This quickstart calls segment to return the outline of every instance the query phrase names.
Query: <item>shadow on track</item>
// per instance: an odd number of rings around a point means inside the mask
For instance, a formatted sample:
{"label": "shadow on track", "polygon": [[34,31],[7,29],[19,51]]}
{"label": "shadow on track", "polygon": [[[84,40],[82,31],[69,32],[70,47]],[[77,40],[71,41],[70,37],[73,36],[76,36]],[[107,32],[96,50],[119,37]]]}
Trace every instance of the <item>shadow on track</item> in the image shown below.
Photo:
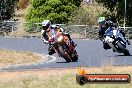
{"label": "shadow on track", "polygon": [[125,57],[123,56],[130,57],[132,56],[132,55],[127,56],[125,55],[117,55],[114,57],[118,57],[122,56]]}
{"label": "shadow on track", "polygon": [[[55,62],[58,63],[73,63],[75,62],[70,62],[63,61],[59,62]],[[74,61],[77,62],[79,61]]]}

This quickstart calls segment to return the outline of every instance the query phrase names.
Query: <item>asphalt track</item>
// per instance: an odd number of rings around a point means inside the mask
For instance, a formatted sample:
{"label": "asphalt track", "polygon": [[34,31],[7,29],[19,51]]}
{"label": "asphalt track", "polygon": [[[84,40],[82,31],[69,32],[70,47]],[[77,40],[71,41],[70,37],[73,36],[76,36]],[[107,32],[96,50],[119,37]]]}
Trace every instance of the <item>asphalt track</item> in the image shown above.
{"label": "asphalt track", "polygon": [[[20,70],[37,69],[54,68],[63,68],[74,67],[83,66],[94,67],[111,66],[128,66],[132,65],[132,56],[127,56],[123,56],[123,54],[116,53],[111,50],[104,50],[102,46],[102,42],[98,40],[88,40],[76,39],[73,41],[78,44],[76,48],[79,56],[79,58],[78,62],[74,62],[66,63],[64,59],[60,57],[57,56],[57,54],[53,55],[53,56],[57,58],[53,60],[53,58],[47,60],[47,62],[43,62],[30,65],[17,66],[13,66],[5,68],[0,68],[0,70]],[[44,44],[40,38],[10,38],[0,37],[0,49],[18,50],[19,51],[29,51],[40,54],[44,54],[47,55],[47,50],[48,46]],[[131,55],[132,55],[132,45],[131,45],[127,47],[130,51]],[[131,42],[132,44],[132,41],[130,41]]]}

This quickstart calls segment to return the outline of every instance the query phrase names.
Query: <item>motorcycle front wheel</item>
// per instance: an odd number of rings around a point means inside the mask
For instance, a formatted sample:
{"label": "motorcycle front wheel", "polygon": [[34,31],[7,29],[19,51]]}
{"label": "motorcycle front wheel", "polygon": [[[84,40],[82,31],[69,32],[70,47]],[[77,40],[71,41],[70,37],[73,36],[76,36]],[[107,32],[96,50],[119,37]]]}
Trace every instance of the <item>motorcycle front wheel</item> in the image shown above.
{"label": "motorcycle front wheel", "polygon": [[67,62],[71,62],[70,56],[64,52],[64,50],[62,46],[59,46],[59,53],[61,57],[63,57],[66,61]]}

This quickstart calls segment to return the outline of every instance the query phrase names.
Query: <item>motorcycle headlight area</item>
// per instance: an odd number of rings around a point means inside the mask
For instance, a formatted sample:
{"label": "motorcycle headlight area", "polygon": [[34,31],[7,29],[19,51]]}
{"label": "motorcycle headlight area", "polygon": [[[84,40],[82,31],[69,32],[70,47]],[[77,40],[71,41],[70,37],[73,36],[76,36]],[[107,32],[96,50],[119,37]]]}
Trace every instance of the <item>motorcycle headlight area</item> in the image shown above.
{"label": "motorcycle headlight area", "polygon": [[110,43],[114,41],[115,40],[111,38],[107,36],[106,35],[105,41],[106,41]]}
{"label": "motorcycle headlight area", "polygon": [[111,38],[107,41],[112,42],[115,40]]}
{"label": "motorcycle headlight area", "polygon": [[57,39],[58,42],[61,42],[63,40],[63,36],[59,36]]}

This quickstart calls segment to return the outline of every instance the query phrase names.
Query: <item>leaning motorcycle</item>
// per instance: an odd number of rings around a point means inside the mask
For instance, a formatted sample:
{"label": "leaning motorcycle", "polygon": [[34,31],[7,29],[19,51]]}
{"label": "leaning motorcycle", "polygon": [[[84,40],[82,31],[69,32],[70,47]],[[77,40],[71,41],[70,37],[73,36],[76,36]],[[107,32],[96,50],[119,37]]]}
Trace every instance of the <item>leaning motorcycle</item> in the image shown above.
{"label": "leaning motorcycle", "polygon": [[110,28],[106,30],[105,35],[106,36],[104,40],[104,41],[108,43],[108,44],[113,50],[114,51],[119,53],[123,53],[125,56],[129,56],[130,54],[128,48],[127,50],[127,46],[128,44],[126,40],[121,33],[119,29],[114,28]]}
{"label": "leaning motorcycle", "polygon": [[66,60],[66,62],[74,62],[78,60],[78,55],[76,50],[75,47],[74,48],[72,42],[69,41],[67,36],[66,35],[62,33],[58,33],[55,38],[54,38],[50,40],[51,44],[50,42],[52,49],[54,49],[57,54],[58,52],[58,55]]}

